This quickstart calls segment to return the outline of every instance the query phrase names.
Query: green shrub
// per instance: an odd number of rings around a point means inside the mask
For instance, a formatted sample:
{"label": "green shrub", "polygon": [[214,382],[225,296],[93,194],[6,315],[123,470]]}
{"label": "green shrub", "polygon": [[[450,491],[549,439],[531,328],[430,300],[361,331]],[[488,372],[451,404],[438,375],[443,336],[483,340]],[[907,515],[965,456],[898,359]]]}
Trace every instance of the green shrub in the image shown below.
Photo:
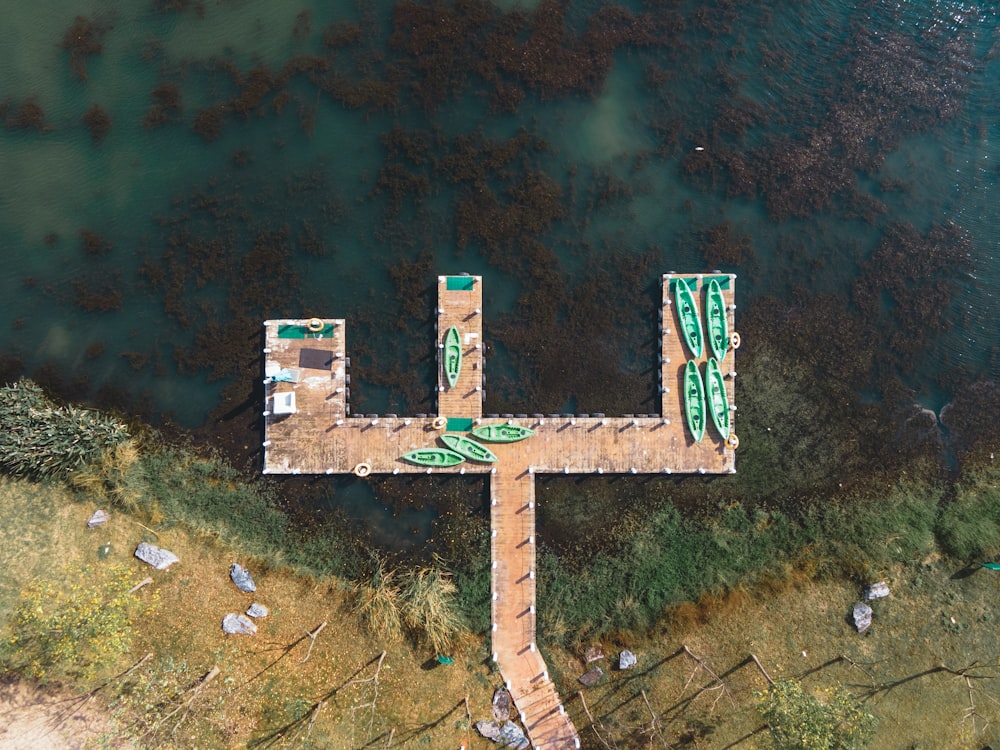
{"label": "green shrub", "polygon": [[12,475],[39,478],[61,477],[91,461],[95,460],[105,452],[129,440],[130,436],[126,425],[110,416],[96,411],[58,404],[48,398],[40,387],[31,381],[23,379],[15,384],[0,386],[0,469]]}
{"label": "green shrub", "polygon": [[[87,567],[66,575],[66,582],[41,579],[32,582],[21,593],[21,601],[11,623],[8,667],[33,678],[70,677],[89,679],[99,670],[114,663],[121,654],[128,652],[131,647],[133,619],[141,613],[139,599],[128,592],[133,584],[133,573],[124,565],[115,565],[100,571]],[[156,601],[155,593],[148,598],[145,614],[149,614]]]}
{"label": "green shrub", "polygon": [[876,720],[848,693],[842,689],[824,691],[823,700],[805,691],[799,682],[791,680],[780,680],[766,690],[755,694],[758,699],[758,709],[769,727],[773,747],[777,750],[854,750],[863,746],[874,734]]}

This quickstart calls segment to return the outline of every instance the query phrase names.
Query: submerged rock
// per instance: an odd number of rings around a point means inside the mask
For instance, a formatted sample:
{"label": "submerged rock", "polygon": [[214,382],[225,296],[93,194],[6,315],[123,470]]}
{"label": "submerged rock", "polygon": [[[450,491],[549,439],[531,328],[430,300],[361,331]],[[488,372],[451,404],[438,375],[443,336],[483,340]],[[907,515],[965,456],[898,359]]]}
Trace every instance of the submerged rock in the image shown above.
{"label": "submerged rock", "polygon": [[134,554],[137,558],[159,570],[164,570],[181,560],[173,553],[169,551],[147,543],[143,542],[138,544]]}
{"label": "submerged rock", "polygon": [[109,514],[102,509],[97,509],[90,518],[87,523],[88,528],[96,528],[105,524],[109,519]]}
{"label": "submerged rock", "polygon": [[620,654],[619,659],[619,669],[624,670],[629,669],[637,664],[637,657],[630,651],[626,649],[623,649]]}
{"label": "submerged rock", "polygon": [[265,606],[258,603],[252,603],[245,613],[252,618],[262,618],[268,616],[270,610]]}
{"label": "submerged rock", "polygon": [[853,613],[854,622],[858,632],[863,633],[871,626],[873,610],[866,603],[860,602],[854,606]]}
{"label": "submerged rock", "polygon": [[256,586],[248,570],[235,563],[230,567],[230,576],[235,585],[243,592],[251,593],[256,591]]}
{"label": "submerged rock", "polygon": [[257,632],[257,628],[256,624],[244,615],[233,613],[229,613],[223,618],[222,629],[227,634],[232,634],[253,635]]}

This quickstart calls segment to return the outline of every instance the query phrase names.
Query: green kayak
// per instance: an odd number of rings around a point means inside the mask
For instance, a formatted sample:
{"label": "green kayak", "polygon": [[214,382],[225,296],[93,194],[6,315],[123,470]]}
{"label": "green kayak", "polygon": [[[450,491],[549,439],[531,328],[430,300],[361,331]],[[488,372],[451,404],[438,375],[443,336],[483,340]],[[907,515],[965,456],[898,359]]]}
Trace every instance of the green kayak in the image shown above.
{"label": "green kayak", "polygon": [[447,467],[454,466],[465,461],[463,456],[451,450],[436,448],[426,448],[411,451],[403,454],[402,459],[418,465],[432,467]]}
{"label": "green kayak", "polygon": [[716,279],[712,279],[708,285],[705,303],[706,327],[710,347],[714,356],[719,362],[723,361],[729,345],[725,301],[720,287]]}
{"label": "green kayak", "polygon": [[446,334],[444,344],[444,364],[445,374],[450,387],[454,388],[456,384],[461,370],[462,362],[462,350],[460,336],[457,327],[451,326]]}
{"label": "green kayak", "polygon": [[707,399],[710,416],[717,430],[724,440],[728,440],[730,433],[730,413],[723,376],[717,360],[713,357],[708,360],[705,373],[705,386],[707,393]]}
{"label": "green kayak", "polygon": [[498,424],[481,426],[473,429],[471,434],[477,438],[491,442],[508,443],[516,442],[532,436],[536,433],[528,428],[516,425]]}
{"label": "green kayak", "polygon": [[675,305],[681,329],[688,347],[696,359],[702,355],[703,341],[701,326],[694,297],[686,279],[675,279]]}
{"label": "green kayak", "polygon": [[697,365],[694,360],[688,360],[684,375],[684,403],[687,422],[695,442],[700,442],[704,436],[705,424],[705,398],[702,378]]}
{"label": "green kayak", "polygon": [[466,458],[472,460],[483,462],[495,462],[498,460],[496,455],[488,448],[473,440],[464,436],[452,434],[445,434],[441,436],[441,440],[448,448]]}

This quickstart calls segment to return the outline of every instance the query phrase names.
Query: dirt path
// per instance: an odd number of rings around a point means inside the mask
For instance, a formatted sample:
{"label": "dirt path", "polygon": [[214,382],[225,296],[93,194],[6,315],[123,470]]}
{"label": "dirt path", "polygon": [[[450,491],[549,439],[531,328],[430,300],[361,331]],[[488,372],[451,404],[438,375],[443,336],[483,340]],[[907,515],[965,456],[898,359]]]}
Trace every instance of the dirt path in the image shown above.
{"label": "dirt path", "polygon": [[108,727],[107,720],[93,702],[86,703],[86,698],[72,693],[41,687],[24,682],[14,681],[0,683],[0,750],[79,750]]}

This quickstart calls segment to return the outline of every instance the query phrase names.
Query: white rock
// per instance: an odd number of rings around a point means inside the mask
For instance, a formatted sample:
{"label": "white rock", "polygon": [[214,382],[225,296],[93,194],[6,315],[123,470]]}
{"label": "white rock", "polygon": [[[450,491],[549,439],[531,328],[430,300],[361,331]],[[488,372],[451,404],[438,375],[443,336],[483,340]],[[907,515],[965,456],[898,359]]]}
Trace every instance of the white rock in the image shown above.
{"label": "white rock", "polygon": [[258,603],[252,603],[246,612],[247,615],[254,618],[262,618],[268,616],[270,610],[265,606]]}
{"label": "white rock", "polygon": [[147,543],[143,542],[138,544],[134,554],[137,558],[159,570],[164,570],[181,560],[173,553],[169,551]]}
{"label": "white rock", "polygon": [[256,624],[244,615],[233,613],[229,613],[223,618],[222,628],[226,634],[232,634],[253,635],[257,633],[257,628]]}

